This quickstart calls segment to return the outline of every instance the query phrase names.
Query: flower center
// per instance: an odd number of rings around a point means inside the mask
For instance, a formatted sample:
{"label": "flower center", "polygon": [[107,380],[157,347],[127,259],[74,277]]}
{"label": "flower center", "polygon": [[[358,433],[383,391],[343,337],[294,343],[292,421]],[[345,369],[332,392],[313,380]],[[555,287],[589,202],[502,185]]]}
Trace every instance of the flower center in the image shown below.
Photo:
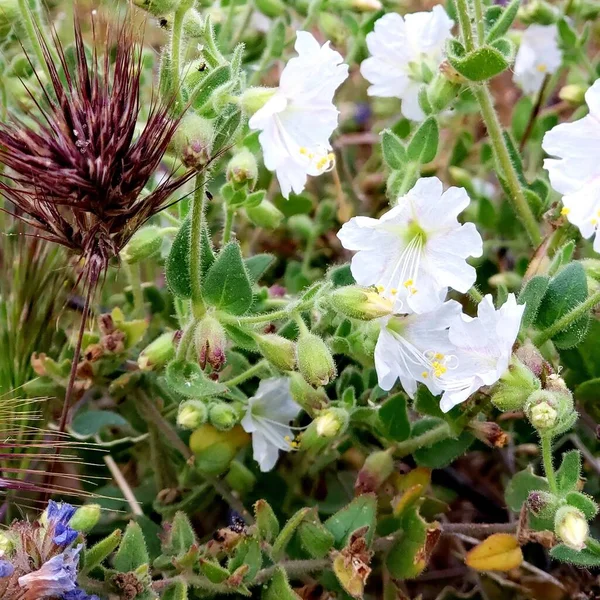
{"label": "flower center", "polygon": [[314,151],[311,150],[303,146],[298,149],[301,156],[309,161],[309,166],[315,168],[318,172],[320,174],[331,171],[334,167],[335,163],[335,155],[331,152],[325,152],[318,149]]}

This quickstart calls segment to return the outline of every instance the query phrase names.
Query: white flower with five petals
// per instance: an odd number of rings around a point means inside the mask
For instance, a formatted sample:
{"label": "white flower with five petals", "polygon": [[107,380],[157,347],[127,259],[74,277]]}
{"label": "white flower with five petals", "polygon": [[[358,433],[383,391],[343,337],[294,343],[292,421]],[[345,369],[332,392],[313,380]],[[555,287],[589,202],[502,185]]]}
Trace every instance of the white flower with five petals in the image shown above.
{"label": "white flower with five petals", "polygon": [[589,110],[589,114],[575,122],[559,124],[545,134],[542,145],[546,153],[555,158],[544,159],[544,167],[548,172],[552,188],[562,194],[563,212],[571,223],[578,227],[583,237],[590,238],[595,235],[593,246],[596,252],[600,252],[600,236],[597,231],[600,221],[600,154],[600,78],[586,92],[585,97]]}
{"label": "white flower with five petals", "polygon": [[491,295],[486,295],[479,305],[476,319],[462,314],[450,324],[448,336],[451,345],[447,353],[451,357],[452,367],[440,375],[438,385],[444,391],[440,404],[442,411],[446,412],[466,399],[483,386],[495,384],[508,368],[513,346],[518,336],[525,305],[518,305],[514,294],[510,294],[500,309],[495,309]]}
{"label": "white flower with five petals", "polygon": [[268,100],[249,120],[249,127],[254,130],[260,130],[259,141],[263,151],[265,166],[276,173],[282,193],[287,199],[291,191],[300,194],[304,188],[308,175],[319,175],[332,168],[334,159],[329,140],[338,122],[338,111],[333,102],[334,92],[348,76],[348,67],[339,53],[331,49],[328,42],[321,46],[309,32],[298,31],[295,48],[299,55],[291,59],[282,72],[279,86]]}
{"label": "white flower with five petals", "polygon": [[248,400],[246,413],[241,422],[243,429],[252,435],[253,455],[263,472],[270,471],[275,465],[278,459],[279,451],[291,451],[294,447],[293,439],[294,435],[289,424],[298,414],[302,408],[292,399],[290,391],[290,383],[289,379],[283,377],[262,380],[255,395]]}
{"label": "white flower with five petals", "polygon": [[366,42],[371,56],[362,62],[360,70],[363,76],[372,84],[367,91],[370,96],[395,97],[402,99],[402,113],[406,118],[416,121],[422,121],[425,117],[418,100],[420,88],[432,74],[436,73],[444,58],[444,49],[454,23],[448,16],[441,5],[436,5],[431,12],[418,12],[402,16],[396,13],[388,13],[375,22],[374,31],[366,35]]}
{"label": "white flower with five petals", "polygon": [[556,72],[562,63],[562,52],[558,44],[558,29],[556,25],[545,25],[532,24],[524,31],[514,65],[514,79],[520,86],[526,94],[536,94],[540,91],[545,77]]}
{"label": "white flower with five petals", "polygon": [[441,181],[435,177],[419,179],[413,188],[404,196],[399,198],[396,205],[379,219],[358,216],[344,224],[338,235],[344,248],[357,252],[351,263],[352,276],[362,286],[376,286],[383,296],[396,301],[396,312],[408,313],[412,312],[423,313],[434,309],[442,303],[449,287],[461,292],[467,292],[476,280],[476,271],[465,258],[482,256],[482,239],[473,223],[459,224],[457,217],[470,203],[469,197],[463,188],[452,187],[444,192]]}

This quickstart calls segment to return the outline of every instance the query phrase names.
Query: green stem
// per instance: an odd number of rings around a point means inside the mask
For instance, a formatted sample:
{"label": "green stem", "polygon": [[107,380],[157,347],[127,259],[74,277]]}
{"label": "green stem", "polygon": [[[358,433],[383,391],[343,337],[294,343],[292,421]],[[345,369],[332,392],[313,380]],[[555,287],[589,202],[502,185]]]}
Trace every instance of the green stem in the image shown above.
{"label": "green stem", "polygon": [[306,245],[303,259],[301,269],[302,274],[306,276],[308,275],[312,258],[314,251],[316,240],[316,235],[311,234],[307,241]]}
{"label": "green stem", "polygon": [[268,367],[269,362],[263,359],[258,362],[242,373],[226,381],[222,382],[225,386],[230,388],[238,385],[259,374],[264,368]]}
{"label": "green stem", "polygon": [[218,318],[223,322],[234,324],[258,324],[278,320],[287,319],[291,318],[292,314],[287,308],[262,314],[243,316],[235,316],[224,313],[220,313]]}
{"label": "green stem", "polygon": [[394,446],[394,456],[400,458],[411,454],[415,451],[421,448],[430,446],[437,442],[445,439],[449,437],[451,433],[448,424],[444,422],[420,435],[414,437],[402,442],[400,442]]}
{"label": "green stem", "polygon": [[205,194],[206,176],[205,171],[201,171],[196,177],[195,183],[196,187],[191,212],[190,264],[191,289],[192,293],[191,297],[192,311],[195,318],[201,318],[205,312],[204,302],[202,296],[202,260],[201,253],[202,233],[204,226],[206,192]]}
{"label": "green stem", "polygon": [[225,218],[222,240],[223,245],[227,244],[231,238],[232,230],[235,217],[235,210],[229,207],[225,204],[224,208]]}
{"label": "green stem", "polygon": [[36,22],[34,13],[29,6],[27,0],[18,0],[19,8],[24,26],[30,43],[39,64],[42,68],[47,78],[48,83],[52,80],[50,72],[45,59],[44,53],[40,39],[43,30],[40,23]]}
{"label": "green stem", "polygon": [[560,332],[567,328],[570,324],[574,322],[593,308],[600,303],[600,291],[597,291],[588,297],[587,300],[583,302],[559,319],[551,326],[545,330],[534,336],[533,341],[536,346],[540,346]]}
{"label": "green stem", "polygon": [[469,291],[468,293],[471,298],[475,303],[479,303],[483,300],[483,296],[475,286],[473,286]]}
{"label": "green stem", "polygon": [[552,444],[551,437],[547,435],[540,435],[542,455],[542,458],[545,474],[548,481],[550,491],[554,494],[557,494],[558,490],[554,469],[552,453]]}
{"label": "green stem", "polygon": [[136,317],[145,317],[145,304],[141,276],[141,269],[139,263],[134,264],[124,263],[125,270],[132,290],[133,298],[133,315]]}
{"label": "green stem", "polygon": [[179,6],[174,15],[170,47],[171,69],[171,89],[174,97],[180,98],[180,75],[181,49],[183,34],[183,24],[185,16],[193,3],[189,0],[184,0]]}
{"label": "green stem", "polygon": [[515,211],[527,232],[533,246],[538,246],[542,239],[537,222],[530,208],[520,183],[516,169],[511,159],[509,151],[504,139],[501,125],[493,105],[492,97],[489,90],[485,84],[473,84],[472,90],[479,104],[495,155],[497,161],[502,170],[505,179],[510,192],[509,198]]}
{"label": "green stem", "polygon": [[413,163],[409,163],[406,167],[402,180],[397,192],[396,198],[393,199],[394,206],[397,202],[397,199],[405,195],[414,185],[420,174],[420,168],[418,164]]}
{"label": "green stem", "polygon": [[482,7],[481,0],[473,0],[475,19],[478,46],[483,46],[485,39],[485,27]]}
{"label": "green stem", "polygon": [[456,0],[456,6],[461,30],[466,51],[469,52],[475,49],[472,28],[471,19],[467,3],[467,0]]}
{"label": "green stem", "polygon": [[197,323],[194,319],[185,329],[177,347],[176,356],[176,360],[185,360],[189,348],[193,340]]}

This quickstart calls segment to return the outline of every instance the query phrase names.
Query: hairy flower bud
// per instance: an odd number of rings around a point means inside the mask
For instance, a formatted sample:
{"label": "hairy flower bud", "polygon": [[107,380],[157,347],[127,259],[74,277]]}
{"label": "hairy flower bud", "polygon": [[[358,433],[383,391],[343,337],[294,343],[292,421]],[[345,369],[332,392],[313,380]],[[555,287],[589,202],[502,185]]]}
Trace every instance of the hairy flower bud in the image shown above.
{"label": "hairy flower bud", "polygon": [[176,132],[174,139],[174,146],[179,157],[182,161],[184,165],[190,168],[201,169],[210,161],[214,140],[215,133],[213,121],[192,113],[188,113],[183,119]]}
{"label": "hairy flower bud", "polygon": [[147,11],[151,14],[158,17],[166,15],[175,10],[180,0],[133,0],[133,3],[137,6]]}
{"label": "hairy flower bud", "polygon": [[196,457],[196,466],[200,471],[215,475],[222,473],[228,468],[238,451],[250,441],[250,437],[241,426],[237,425],[228,431],[220,431],[209,424],[204,424],[192,433],[189,442],[190,448]]}
{"label": "hairy flower bud", "polygon": [[94,528],[100,519],[101,511],[101,506],[98,504],[86,504],[77,509],[75,513],[69,522],[69,527],[79,532],[89,532]]}
{"label": "hairy flower bud", "polygon": [[285,371],[290,371],[294,369],[296,362],[296,350],[294,342],[276,334],[257,335],[254,338],[261,354],[272,364],[279,369]]}
{"label": "hairy flower bud", "polygon": [[518,10],[518,19],[525,24],[529,24],[550,25],[556,22],[560,15],[558,8],[553,6],[544,0],[532,0]]}
{"label": "hairy flower bud", "polygon": [[296,348],[298,368],[306,381],[315,387],[325,385],[335,378],[336,374],[336,369],[334,361],[330,351],[325,342],[318,336],[307,331],[301,333],[298,339]]}
{"label": "hairy flower bud", "polygon": [[559,92],[559,98],[569,103],[577,106],[583,104],[585,101],[585,94],[588,88],[585,86],[578,84],[569,84],[561,88]]}
{"label": "hairy flower bud", "polygon": [[258,178],[258,165],[255,156],[246,147],[235,153],[228,164],[226,172],[227,180],[235,184],[242,185],[247,183],[251,190],[253,189]]}
{"label": "hairy flower bud", "polygon": [[246,207],[246,215],[251,222],[259,227],[262,227],[268,229],[276,229],[281,223],[284,217],[283,213],[273,204],[267,200],[263,200],[258,206],[250,207]]}
{"label": "hairy flower bud", "polygon": [[125,262],[132,264],[137,263],[154,255],[160,250],[163,239],[163,235],[161,229],[155,226],[147,226],[137,231],[121,252],[121,256]]}
{"label": "hairy flower bud", "polygon": [[315,388],[306,382],[303,376],[300,373],[294,372],[289,374],[290,382],[290,391],[295,402],[301,406],[308,414],[312,415],[316,411],[323,409],[328,403],[328,396],[322,388]]}
{"label": "hairy flower bud", "polygon": [[536,377],[540,377],[545,374],[552,373],[552,367],[542,356],[538,349],[529,341],[528,341],[515,351],[515,357]]}
{"label": "hairy flower bud", "polygon": [[217,429],[221,431],[229,431],[239,422],[239,414],[231,404],[224,402],[216,402],[210,406],[208,417],[211,424]]}
{"label": "hairy flower bud", "polygon": [[556,500],[554,495],[544,491],[533,491],[529,493],[526,503],[529,510],[535,515],[541,517],[551,514],[553,515],[556,507]]}
{"label": "hairy flower bud", "polygon": [[344,433],[347,428],[349,421],[349,416],[346,410],[338,408],[329,408],[321,413],[314,421],[316,432],[320,437],[331,438],[336,437]]}
{"label": "hairy flower bud", "polygon": [[355,493],[358,495],[377,491],[379,488],[392,473],[394,469],[394,462],[391,450],[379,451],[373,453],[368,456],[358,474],[355,484]]}
{"label": "hairy flower bud", "polygon": [[276,88],[260,87],[248,87],[240,97],[241,105],[245,113],[249,115],[253,114],[265,105],[268,100],[277,92]]}
{"label": "hairy flower bud", "polygon": [[204,30],[205,22],[198,10],[192,8],[186,12],[183,23],[183,30],[186,37],[191,38],[201,38],[204,34]]}
{"label": "hairy flower bud", "polygon": [[281,0],[255,0],[256,9],[266,16],[272,18],[276,18],[285,14],[286,10],[286,4]]}
{"label": "hairy flower bud", "polygon": [[180,428],[193,430],[198,428],[205,423],[208,417],[208,410],[206,404],[200,400],[193,399],[182,402],[179,406],[177,418],[177,424]]}
{"label": "hairy flower bud", "polygon": [[454,82],[449,79],[441,72],[436,75],[431,83],[427,88],[427,100],[433,112],[438,113],[444,110],[457,96],[460,89],[460,84]]}
{"label": "hairy flower bud", "polygon": [[522,410],[527,400],[531,394],[540,389],[541,385],[540,380],[517,358],[513,356],[508,368],[493,389],[491,399],[494,405],[501,411],[509,411]]}
{"label": "hairy flower bud", "polygon": [[539,390],[530,395],[525,405],[525,412],[532,425],[542,434],[554,436],[564,432],[571,427],[576,419],[577,414],[574,408],[572,396],[568,390],[551,391],[547,389],[545,390]]}
{"label": "hairy flower bud", "polygon": [[175,333],[167,331],[161,335],[144,348],[138,357],[138,367],[143,371],[150,370],[165,365],[174,355],[174,339]]}
{"label": "hairy flower bud", "polygon": [[539,430],[544,430],[551,429],[556,423],[558,415],[557,411],[547,402],[542,402],[531,407],[528,415],[531,422],[534,427]]}
{"label": "hairy flower bud", "polygon": [[334,309],[347,317],[365,320],[371,320],[391,314],[393,310],[393,303],[390,299],[385,298],[372,289],[353,286],[346,286],[334,290],[329,296],[329,300]]}
{"label": "hairy flower bud", "polygon": [[198,324],[196,328],[194,340],[199,364],[203,370],[208,363],[215,371],[220,370],[226,361],[225,351],[227,343],[227,335],[222,325],[211,315],[207,313]]}
{"label": "hairy flower bud", "polygon": [[583,513],[577,509],[571,506],[563,506],[556,512],[555,521],[555,534],[565,545],[580,552],[584,547],[589,534],[589,525]]}
{"label": "hairy flower bud", "polygon": [[508,440],[508,436],[506,433],[497,423],[488,421],[472,421],[469,426],[476,437],[487,445],[492,447],[501,448],[507,444]]}

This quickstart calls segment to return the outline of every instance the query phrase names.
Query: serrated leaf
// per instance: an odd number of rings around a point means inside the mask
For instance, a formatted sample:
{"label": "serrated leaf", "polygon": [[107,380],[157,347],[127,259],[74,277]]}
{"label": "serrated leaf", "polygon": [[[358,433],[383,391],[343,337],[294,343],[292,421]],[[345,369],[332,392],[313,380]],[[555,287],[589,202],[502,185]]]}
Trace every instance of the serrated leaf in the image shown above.
{"label": "serrated leaf", "polygon": [[407,411],[407,404],[406,397],[402,392],[389,397],[384,404],[379,408],[378,413],[380,423],[387,438],[396,441],[405,441],[410,435],[411,427]]}
{"label": "serrated leaf", "polygon": [[391,130],[387,129],[382,132],[382,149],[384,160],[390,169],[399,170],[403,168],[407,158],[407,153],[401,140]]}
{"label": "serrated leaf", "polygon": [[408,160],[421,164],[425,164],[431,162],[435,157],[437,153],[439,141],[439,127],[435,117],[428,117],[419,127],[411,139],[406,150]]}
{"label": "serrated leaf", "polygon": [[139,524],[132,521],[128,525],[122,539],[117,552],[114,558],[113,565],[116,570],[122,573],[133,571],[140,567],[149,563],[149,558],[142,530]]}
{"label": "serrated leaf", "polygon": [[376,496],[373,494],[364,494],[352,500],[346,507],[345,507],[329,518],[324,524],[327,529],[333,534],[336,547],[340,548],[346,545],[351,534],[355,531],[363,527],[368,527],[368,530],[364,537],[370,545],[374,534],[376,521],[377,505]]}
{"label": "serrated leaf", "polygon": [[469,551],[466,556],[465,563],[470,567],[478,571],[509,571],[521,565],[523,561],[523,555],[519,544],[517,538],[513,535],[505,533],[497,533],[492,535]]}
{"label": "serrated leaf", "polygon": [[513,511],[518,513],[532,491],[548,491],[549,488],[547,480],[534,474],[531,470],[527,469],[515,474],[507,486],[505,492],[505,500],[509,508]]}
{"label": "serrated leaf", "polygon": [[529,327],[535,320],[540,306],[548,288],[550,281],[550,277],[543,275],[539,275],[531,278],[525,283],[519,294],[518,304],[525,304],[525,308],[522,319],[522,327]]}
{"label": "serrated leaf", "polygon": [[174,391],[187,397],[194,398],[199,398],[216,395],[224,392],[228,389],[224,385],[209,379],[205,376],[198,364],[183,360],[175,360],[168,364],[166,370],[165,375],[168,386]]}
{"label": "serrated leaf", "polygon": [[562,461],[560,466],[556,472],[556,479],[559,491],[563,495],[575,490],[579,481],[582,467],[581,460],[581,453],[577,450],[572,450],[562,454]]}
{"label": "serrated leaf", "polygon": [[231,314],[238,315],[244,314],[251,307],[253,298],[252,285],[245,268],[239,244],[230,241],[220,252],[203,280],[202,291],[204,299],[207,303]]}

